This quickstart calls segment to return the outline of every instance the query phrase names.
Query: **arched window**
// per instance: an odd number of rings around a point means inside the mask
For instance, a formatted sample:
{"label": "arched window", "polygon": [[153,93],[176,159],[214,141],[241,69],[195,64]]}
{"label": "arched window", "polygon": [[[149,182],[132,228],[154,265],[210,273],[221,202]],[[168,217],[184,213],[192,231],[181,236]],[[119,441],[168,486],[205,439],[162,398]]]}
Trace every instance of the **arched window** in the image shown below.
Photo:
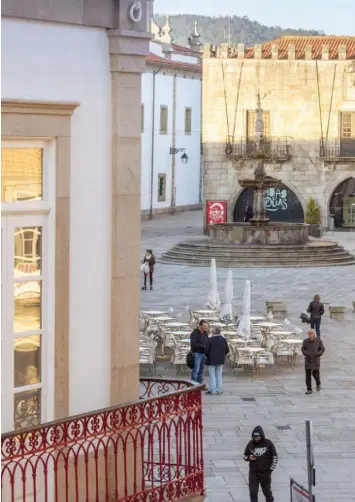
{"label": "arched window", "polygon": [[339,184],[335,189],[331,197],[329,208],[329,212],[334,216],[335,227],[340,228],[355,228],[355,178],[351,177]]}

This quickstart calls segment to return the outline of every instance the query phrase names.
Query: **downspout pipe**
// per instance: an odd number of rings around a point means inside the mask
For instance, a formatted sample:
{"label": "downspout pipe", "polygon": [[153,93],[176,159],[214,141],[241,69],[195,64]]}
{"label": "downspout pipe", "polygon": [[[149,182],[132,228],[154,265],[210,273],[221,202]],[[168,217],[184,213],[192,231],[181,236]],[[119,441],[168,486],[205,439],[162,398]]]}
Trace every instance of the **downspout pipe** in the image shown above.
{"label": "downspout pipe", "polygon": [[152,95],[152,116],[151,139],[151,161],[150,184],[150,208],[149,219],[151,220],[153,217],[153,195],[154,173],[154,168],[155,146],[155,89],[155,83],[156,85],[155,77],[161,70],[163,66],[162,64],[159,68],[153,71]]}

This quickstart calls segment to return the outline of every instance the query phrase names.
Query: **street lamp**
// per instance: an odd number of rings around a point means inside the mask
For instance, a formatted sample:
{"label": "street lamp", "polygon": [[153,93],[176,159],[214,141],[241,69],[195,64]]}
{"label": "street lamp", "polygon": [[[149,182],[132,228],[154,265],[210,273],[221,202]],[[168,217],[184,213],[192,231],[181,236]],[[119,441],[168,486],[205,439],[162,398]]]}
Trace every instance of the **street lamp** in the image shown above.
{"label": "street lamp", "polygon": [[185,153],[183,153],[182,157],[181,155],[181,160],[183,164],[187,164],[188,162],[188,155]]}

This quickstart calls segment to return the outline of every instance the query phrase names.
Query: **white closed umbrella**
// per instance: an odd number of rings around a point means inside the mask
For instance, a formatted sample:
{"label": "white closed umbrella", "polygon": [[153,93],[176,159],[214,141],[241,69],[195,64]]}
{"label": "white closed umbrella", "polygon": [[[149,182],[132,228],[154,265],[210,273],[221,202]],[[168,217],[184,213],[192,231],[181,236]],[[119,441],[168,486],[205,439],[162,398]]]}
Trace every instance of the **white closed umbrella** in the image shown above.
{"label": "white closed umbrella", "polygon": [[229,270],[225,284],[224,294],[224,298],[225,302],[222,309],[221,310],[221,320],[225,322],[231,322],[232,320],[232,313],[233,291],[233,277],[232,272],[233,271]]}
{"label": "white closed umbrella", "polygon": [[219,294],[217,288],[217,271],[215,258],[211,259],[210,275],[210,279],[211,287],[210,292],[208,296],[207,307],[213,310],[218,310],[220,307],[220,301]]}
{"label": "white closed umbrella", "polygon": [[238,325],[238,334],[249,339],[251,335],[251,322],[250,318],[251,302],[251,297],[250,282],[248,279],[245,283],[243,297],[242,315]]}

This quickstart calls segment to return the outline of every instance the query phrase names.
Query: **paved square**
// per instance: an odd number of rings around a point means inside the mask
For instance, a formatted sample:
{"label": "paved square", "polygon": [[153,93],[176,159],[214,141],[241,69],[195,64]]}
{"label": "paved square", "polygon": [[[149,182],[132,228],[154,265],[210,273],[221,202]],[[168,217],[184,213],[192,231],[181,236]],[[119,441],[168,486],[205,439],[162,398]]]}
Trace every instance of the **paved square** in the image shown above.
{"label": "paved square", "polygon": [[[252,314],[265,314],[265,300],[283,300],[287,306],[290,320],[299,324],[299,314],[306,309],[312,296],[318,292],[324,302],[347,307],[344,321],[331,321],[327,311],[322,322],[322,337],[326,350],[321,365],[322,391],[309,396],[305,395],[303,361],[299,362],[295,368],[278,367],[276,376],[247,377],[240,373],[235,377],[225,373],[223,396],[204,396],[204,418],[205,471],[208,500],[212,502],[249,502],[247,482],[248,467],[241,457],[254,425],[262,425],[268,437],[275,442],[279,456],[279,463],[273,475],[273,488],[276,502],[289,502],[289,480],[292,475],[299,483],[307,485],[306,465],[305,420],[312,419],[317,486],[315,490],[317,502],[355,501],[355,315],[352,311],[352,302],[355,298],[355,267],[336,267],[331,268],[267,269],[233,269],[235,307],[241,307],[244,281],[250,279],[252,287]],[[205,306],[209,290],[209,269],[170,265],[157,263],[155,274],[154,291],[141,292],[141,306],[145,309],[153,308],[166,309],[173,306],[175,313],[189,305],[194,308]],[[142,224],[142,257],[145,248],[152,248],[157,256],[179,241],[194,238],[202,234],[202,212],[191,212],[172,216],[166,216]],[[325,234],[326,238],[335,240],[355,254],[355,232]],[[223,296],[227,269],[218,269],[219,293]],[[255,402],[243,402],[241,397],[255,397]],[[278,425],[289,425],[291,430],[277,430]],[[262,493],[258,499],[264,500]]]}

